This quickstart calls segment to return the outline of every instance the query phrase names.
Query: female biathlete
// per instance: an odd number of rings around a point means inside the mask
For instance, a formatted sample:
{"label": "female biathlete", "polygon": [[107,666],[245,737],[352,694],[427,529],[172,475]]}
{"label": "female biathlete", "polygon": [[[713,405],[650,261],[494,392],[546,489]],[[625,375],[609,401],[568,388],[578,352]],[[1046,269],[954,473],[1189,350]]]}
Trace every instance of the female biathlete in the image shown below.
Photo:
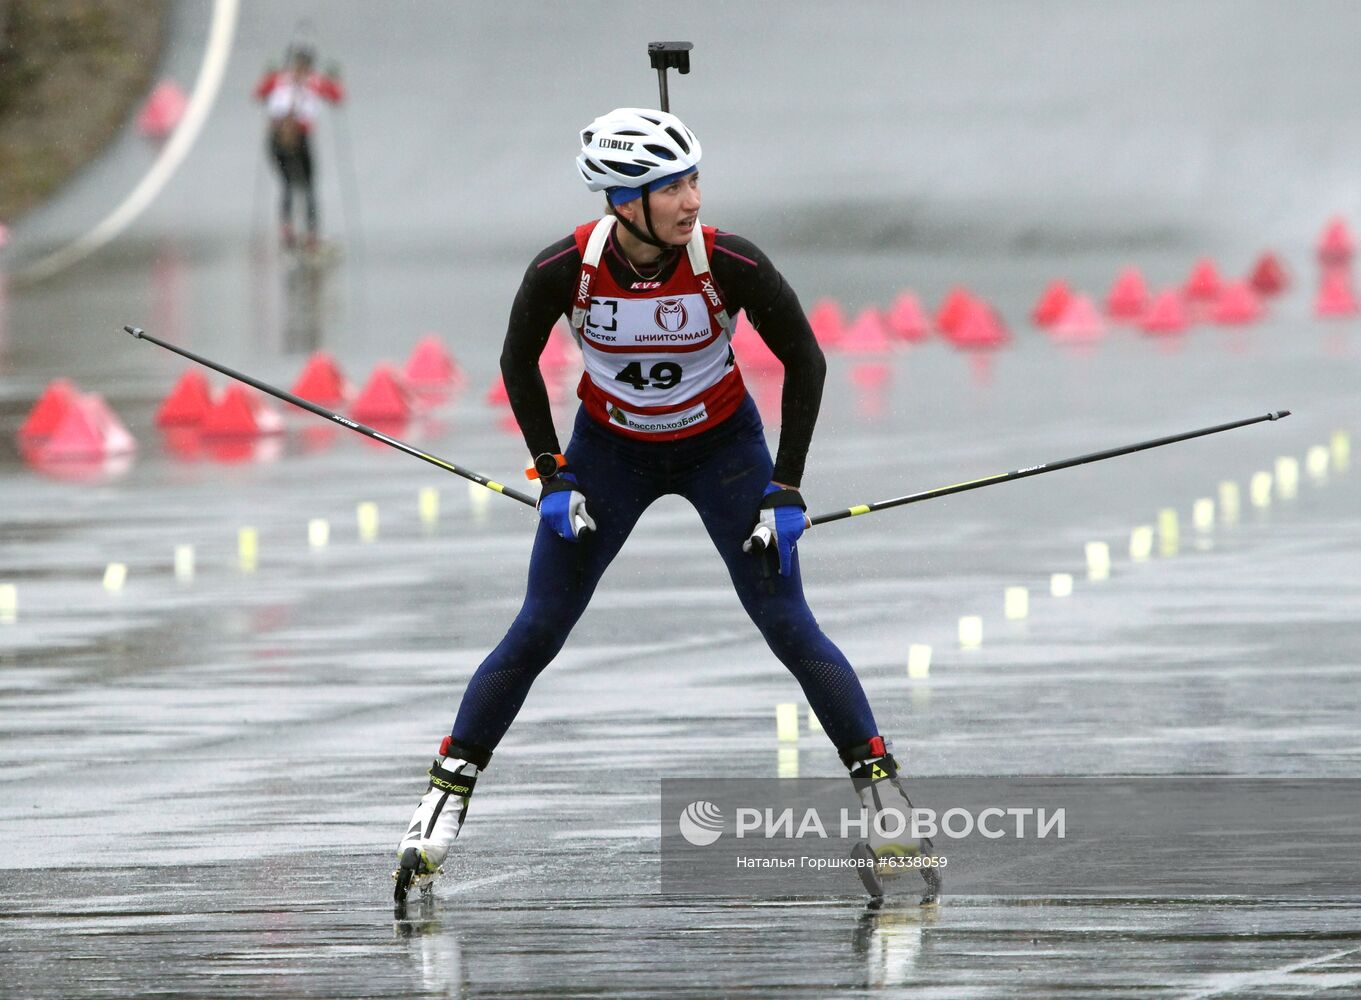
{"label": "female biathlete", "polygon": [[[911,807],[854,669],[816,623],[803,595],[796,544],[807,523],[799,488],[821,398],[826,364],[792,288],[759,249],[746,239],[699,224],[701,143],[677,117],[661,111],[624,108],[597,119],[583,131],[577,165],[589,190],[607,193],[607,214],[544,249],[528,268],[512,307],[500,365],[510,400],[534,463],[526,474],[540,483],[539,519],[524,605],[504,638],[470,678],[453,728],[428,772],[430,782],[398,846],[397,898],[436,875],[465,819],[471,793],[535,680],[562,647],[604,572],[646,507],[665,494],[679,494],[695,506],[745,608],[776,656],[794,675],[848,769],[866,808]],[[742,308],[784,367],[779,448],[772,463],[757,408],[747,393],[730,344],[733,317]],[[567,315],[586,362],[573,434],[565,452],[560,448],[538,362],[555,322]],[[923,869],[929,902],[939,889],[935,871]],[[908,848],[930,854],[929,840]]]}

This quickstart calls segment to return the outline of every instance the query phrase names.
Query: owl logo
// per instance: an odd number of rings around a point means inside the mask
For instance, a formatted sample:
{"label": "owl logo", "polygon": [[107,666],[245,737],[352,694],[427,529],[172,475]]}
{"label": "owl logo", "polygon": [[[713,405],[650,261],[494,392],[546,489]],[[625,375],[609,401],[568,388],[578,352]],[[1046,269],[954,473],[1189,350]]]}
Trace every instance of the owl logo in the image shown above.
{"label": "owl logo", "polygon": [[681,299],[664,299],[659,302],[654,313],[654,318],[658,327],[668,332],[678,332],[685,327],[688,320],[688,314]]}

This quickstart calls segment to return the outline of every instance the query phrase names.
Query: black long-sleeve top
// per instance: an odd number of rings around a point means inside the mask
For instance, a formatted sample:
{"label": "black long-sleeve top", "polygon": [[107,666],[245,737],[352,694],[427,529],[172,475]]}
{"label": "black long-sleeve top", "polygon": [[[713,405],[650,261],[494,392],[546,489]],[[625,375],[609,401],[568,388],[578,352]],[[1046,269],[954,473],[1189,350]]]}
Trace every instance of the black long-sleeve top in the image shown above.
{"label": "black long-sleeve top", "polygon": [[[731,316],[742,310],[785,369],[781,406],[782,426],[773,475],[774,481],[798,487],[819,410],[826,368],[825,361],[795,293],[764,253],[747,239],[719,231],[709,265]],[[500,364],[509,400],[531,455],[561,451],[538,361],[557,319],[570,315],[582,261],[572,234],[543,249],[529,266],[513,302]],[[638,279],[611,234],[602,258],[616,282],[627,288]],[[684,250],[668,250],[666,264],[656,280],[667,281],[684,255]]]}

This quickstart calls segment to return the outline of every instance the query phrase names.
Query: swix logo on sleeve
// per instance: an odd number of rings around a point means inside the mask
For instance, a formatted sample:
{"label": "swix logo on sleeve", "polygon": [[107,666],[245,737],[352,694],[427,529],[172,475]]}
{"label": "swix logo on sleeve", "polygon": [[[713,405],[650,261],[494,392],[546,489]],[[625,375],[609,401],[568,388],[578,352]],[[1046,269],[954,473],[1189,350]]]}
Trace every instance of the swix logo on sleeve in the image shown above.
{"label": "swix logo on sleeve", "polygon": [[591,270],[587,268],[583,268],[579,277],[579,282],[577,294],[577,303],[582,306],[587,305],[592,277]]}
{"label": "swix logo on sleeve", "polygon": [[674,333],[685,327],[688,321],[688,314],[681,298],[660,300],[654,312],[654,319],[658,327],[666,331]]}

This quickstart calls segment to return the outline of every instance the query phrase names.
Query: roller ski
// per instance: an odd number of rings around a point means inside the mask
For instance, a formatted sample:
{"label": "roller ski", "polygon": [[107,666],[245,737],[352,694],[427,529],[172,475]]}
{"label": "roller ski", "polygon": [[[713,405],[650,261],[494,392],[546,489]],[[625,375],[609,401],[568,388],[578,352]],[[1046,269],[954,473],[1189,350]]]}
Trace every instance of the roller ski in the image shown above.
{"label": "roller ski", "polygon": [[398,866],[392,874],[395,882],[394,901],[399,907],[404,906],[411,889],[418,889],[423,899],[427,898],[465,819],[469,801],[478,776],[492,755],[456,743],[449,737],[445,737],[438,756],[428,769],[429,783],[397,848]]}
{"label": "roller ski", "polygon": [[[941,886],[940,869],[921,862],[936,856],[930,838],[910,838],[907,832],[910,828],[913,806],[906,792],[896,761],[889,752],[887,742],[876,736],[865,744],[842,752],[843,761],[849,769],[852,782],[870,821],[868,839],[857,844],[852,851],[852,857],[875,862],[858,870],[866,890],[873,899],[883,897],[883,881],[915,870],[925,882],[920,905],[932,905],[939,901]],[[895,818],[882,824],[888,833],[880,831],[879,815],[889,811],[898,811],[908,825],[902,834],[890,835],[899,825]]]}

